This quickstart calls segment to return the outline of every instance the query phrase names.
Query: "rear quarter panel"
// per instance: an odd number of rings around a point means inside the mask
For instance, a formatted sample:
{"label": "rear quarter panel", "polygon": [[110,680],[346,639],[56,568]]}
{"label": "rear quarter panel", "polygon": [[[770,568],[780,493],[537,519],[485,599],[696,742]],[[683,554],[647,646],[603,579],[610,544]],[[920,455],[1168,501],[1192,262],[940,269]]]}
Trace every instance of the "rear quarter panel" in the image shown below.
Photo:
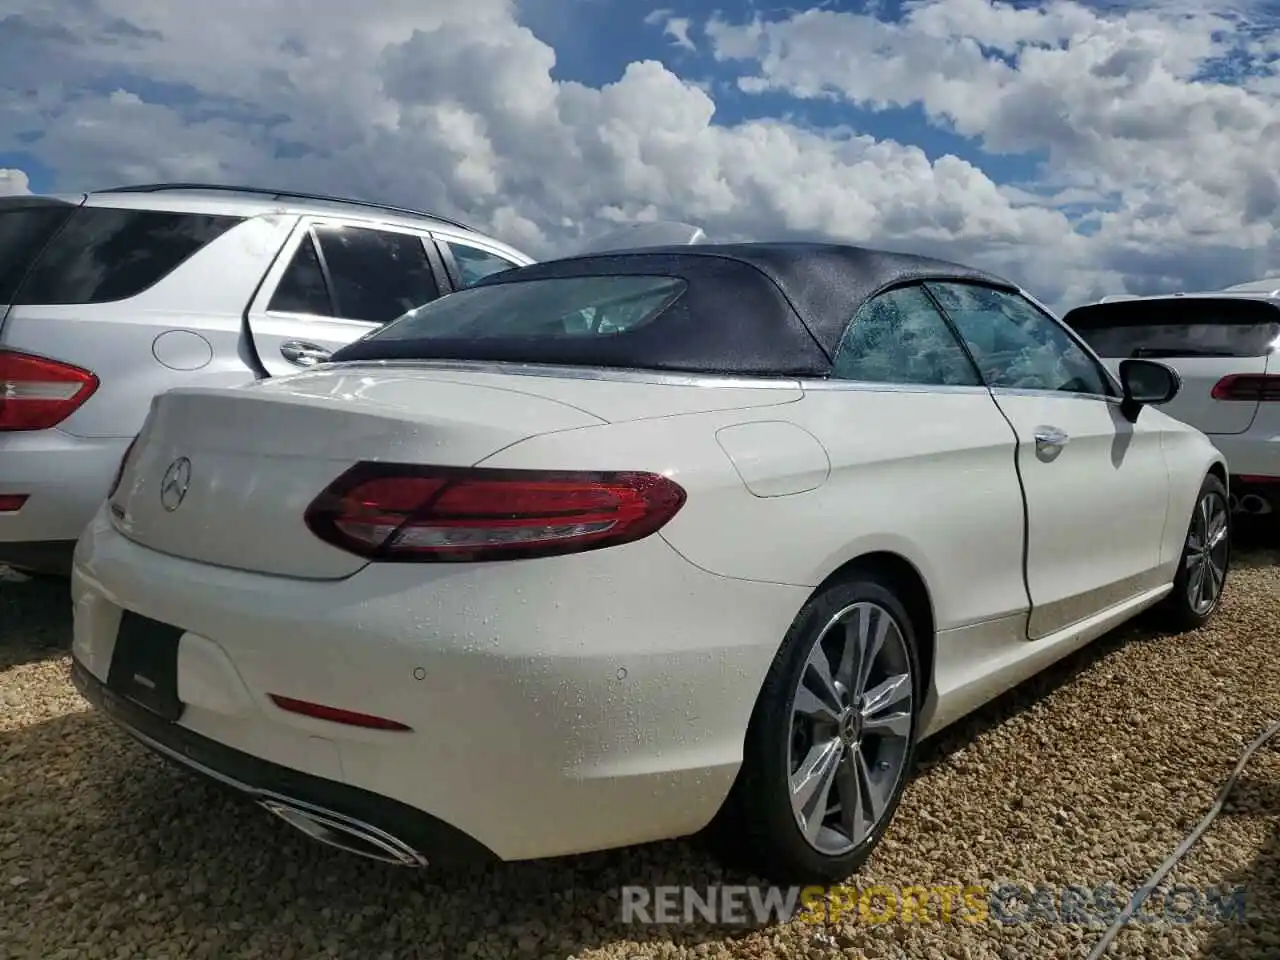
{"label": "rear quarter panel", "polygon": [[[670,475],[687,490],[689,501],[660,534],[689,561],[708,571],[728,577],[814,587],[849,560],[880,550],[895,553],[918,569],[931,593],[939,631],[1027,609],[1022,569],[1023,533],[1022,496],[1014,465],[1015,437],[984,389],[939,396],[921,391],[809,390],[801,401],[777,407],[676,416],[575,430],[528,439],[480,462],[493,467],[656,471]],[[727,426],[783,420],[820,439],[831,466],[824,476],[809,456],[789,462],[763,451],[750,470],[757,491],[783,490],[779,496],[753,495],[715,436]]]}
{"label": "rear quarter panel", "polygon": [[1161,551],[1161,563],[1171,580],[1184,547],[1192,512],[1205,479],[1213,465],[1218,464],[1229,474],[1229,465],[1223,455],[1206,435],[1194,427],[1172,417],[1155,407],[1145,407],[1139,416],[1159,421],[1162,428],[1162,447],[1169,474],[1168,510]]}

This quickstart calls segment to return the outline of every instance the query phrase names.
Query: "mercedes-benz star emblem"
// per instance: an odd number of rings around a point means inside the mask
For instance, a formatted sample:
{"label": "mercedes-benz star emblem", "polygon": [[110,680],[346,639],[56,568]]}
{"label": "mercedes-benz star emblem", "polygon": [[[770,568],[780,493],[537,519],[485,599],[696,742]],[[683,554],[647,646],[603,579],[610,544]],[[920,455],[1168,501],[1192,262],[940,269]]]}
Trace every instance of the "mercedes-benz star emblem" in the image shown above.
{"label": "mercedes-benz star emblem", "polygon": [[186,456],[177,458],[169,467],[163,478],[160,489],[160,498],[165,511],[174,512],[182,503],[188,491],[191,477],[191,462]]}

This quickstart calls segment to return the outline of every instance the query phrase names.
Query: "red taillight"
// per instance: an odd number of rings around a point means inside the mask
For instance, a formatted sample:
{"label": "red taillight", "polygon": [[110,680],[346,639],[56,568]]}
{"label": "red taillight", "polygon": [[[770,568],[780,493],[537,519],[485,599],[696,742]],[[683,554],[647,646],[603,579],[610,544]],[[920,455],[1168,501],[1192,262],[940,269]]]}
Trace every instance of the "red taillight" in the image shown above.
{"label": "red taillight", "polygon": [[652,534],[668,522],[685,503],[685,490],[665,476],[643,472],[566,472],[435,467],[364,462],[350,469],[314,500],[304,515],[308,527],[322,540],[356,555],[384,561],[459,562],[540,557],[567,554],[635,541]]}
{"label": "red taillight", "polygon": [[96,390],[99,384],[98,378],[88,371],[52,360],[20,353],[0,350],[0,431],[27,431],[48,429],[62,422],[86,401]]}
{"label": "red taillight", "polygon": [[116,493],[118,489],[131,454],[135,448],[138,441],[138,436],[136,435],[126,448],[118,466],[106,499],[110,500]]}
{"label": "red taillight", "polygon": [[0,494],[0,513],[10,513],[19,511],[29,498],[29,496],[24,494]]}
{"label": "red taillight", "polygon": [[389,719],[295,699],[275,694],[269,694],[270,699],[279,708],[296,714],[357,727],[394,731],[411,731],[409,726]]}
{"label": "red taillight", "polygon": [[1280,402],[1280,375],[1252,374],[1232,374],[1224,377],[1215,384],[1211,391],[1211,397],[1216,400],[1260,402]]}

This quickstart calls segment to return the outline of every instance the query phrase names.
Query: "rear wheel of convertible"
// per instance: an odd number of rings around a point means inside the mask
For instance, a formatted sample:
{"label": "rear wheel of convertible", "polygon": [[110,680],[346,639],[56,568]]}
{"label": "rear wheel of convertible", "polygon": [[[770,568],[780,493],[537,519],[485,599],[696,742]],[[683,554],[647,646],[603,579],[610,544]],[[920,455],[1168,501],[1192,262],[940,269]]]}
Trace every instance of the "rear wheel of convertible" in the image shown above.
{"label": "rear wheel of convertible", "polygon": [[778,883],[839,882],[855,871],[878,844],[895,813],[913,764],[920,694],[916,633],[909,612],[890,584],[867,570],[828,586],[811,598],[796,618],[768,672],[748,727],[741,772],[709,835],[724,859]]}
{"label": "rear wheel of convertible", "polygon": [[1203,626],[1217,610],[1224,590],[1231,560],[1232,519],[1226,486],[1216,475],[1209,474],[1204,479],[1189,521],[1183,549],[1171,592],[1154,611],[1160,625],[1173,632],[1186,632]]}

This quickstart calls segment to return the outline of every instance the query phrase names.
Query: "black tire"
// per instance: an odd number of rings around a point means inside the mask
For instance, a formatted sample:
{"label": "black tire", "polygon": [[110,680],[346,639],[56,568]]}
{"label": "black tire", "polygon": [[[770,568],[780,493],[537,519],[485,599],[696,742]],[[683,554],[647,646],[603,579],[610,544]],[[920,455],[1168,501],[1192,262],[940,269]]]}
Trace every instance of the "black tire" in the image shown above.
{"label": "black tire", "polygon": [[[1233,523],[1226,486],[1216,475],[1208,474],[1202,483],[1187,528],[1172,591],[1154,610],[1156,623],[1163,629],[1172,633],[1182,633],[1200,628],[1211,619],[1220,606],[1230,566],[1232,547]],[[1195,551],[1194,542],[1197,532],[1197,513],[1206,499],[1220,505],[1225,515],[1225,548],[1222,555],[1222,584],[1208,609],[1198,609],[1192,603],[1190,595],[1194,568],[1188,561]]]}
{"label": "black tire", "polygon": [[[766,676],[748,726],[742,767],[726,802],[707,834],[717,854],[725,861],[778,884],[836,883],[850,876],[871,854],[890,824],[911,773],[924,686],[920,670],[915,625],[911,615],[888,580],[866,569],[825,587],[807,602],[790,628]],[[903,642],[894,646],[904,652],[911,679],[910,697],[909,712],[909,731],[903,748],[901,738],[894,738],[895,757],[902,756],[896,782],[874,829],[848,851],[831,855],[818,850],[803,835],[792,808],[790,790],[792,738],[794,734],[792,710],[795,694],[810,654],[826,627],[839,613],[858,603],[872,603],[893,617]]]}

